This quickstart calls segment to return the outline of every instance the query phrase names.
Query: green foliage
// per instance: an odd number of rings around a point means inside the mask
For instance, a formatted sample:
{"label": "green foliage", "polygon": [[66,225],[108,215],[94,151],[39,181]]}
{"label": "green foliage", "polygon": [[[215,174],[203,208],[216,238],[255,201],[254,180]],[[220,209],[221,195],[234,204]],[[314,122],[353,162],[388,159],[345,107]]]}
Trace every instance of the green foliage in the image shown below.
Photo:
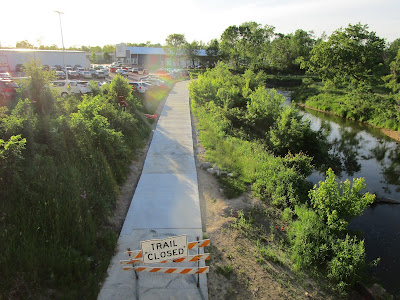
{"label": "green foliage", "polygon": [[[291,244],[291,255],[296,268],[306,268],[316,273],[321,272],[334,281],[338,289],[342,291],[358,279],[365,265],[365,255],[364,244],[356,239],[347,235],[347,223],[350,218],[360,214],[374,199],[373,195],[360,193],[365,188],[364,179],[354,179],[352,185],[349,180],[339,185],[332,170],[328,170],[326,180],[312,190],[306,178],[311,174],[312,168],[311,162],[313,156],[320,163],[324,161],[323,156],[328,157],[328,145],[325,139],[327,130],[323,127],[319,132],[312,132],[309,122],[302,120],[295,108],[282,106],[284,98],[273,90],[268,91],[259,85],[254,72],[247,70],[243,76],[231,74],[225,64],[219,63],[215,69],[206,72],[189,85],[192,108],[199,121],[200,138],[206,149],[206,159],[217,164],[219,168],[234,173],[233,177],[220,176],[219,181],[232,197],[245,190],[246,184],[250,185],[255,196],[283,210],[282,218],[289,223],[289,237]],[[252,231],[253,219],[244,217],[243,212],[239,212],[232,226],[244,232]],[[267,259],[280,263],[279,259],[268,246],[259,244],[260,260]],[[247,106],[241,105],[246,101]]]}
{"label": "green foliage", "polygon": [[311,51],[311,57],[307,66],[311,72],[315,72],[321,76],[323,80],[330,80],[337,86],[344,84],[350,83],[355,86],[371,85],[375,80],[381,76],[383,64],[383,52],[385,45],[384,39],[380,38],[373,32],[368,32],[368,26],[359,24],[353,25],[350,24],[347,28],[337,30],[329,37],[328,41],[317,44]]}
{"label": "green foliage", "polygon": [[229,265],[222,265],[224,266],[218,265],[217,265],[216,269],[216,273],[222,275],[228,279],[230,279],[230,278],[233,273],[233,269],[232,265],[228,264]]}
{"label": "green foliage", "polygon": [[362,195],[361,191],[366,188],[365,182],[364,178],[354,179],[352,184],[348,179],[344,182],[340,182],[340,190],[337,182],[337,178],[332,169],[329,169],[326,174],[326,178],[324,182],[319,182],[319,187],[314,186],[314,189],[309,192],[309,197],[314,209],[318,214],[323,222],[332,231],[344,231],[347,227],[349,218],[359,215],[374,201],[375,195],[368,193]]}
{"label": "green foliage", "polygon": [[49,84],[50,80],[54,79],[54,73],[50,71],[44,71],[41,64],[40,60],[30,60],[29,62],[24,64],[24,71],[27,77],[28,78],[21,81],[21,98],[29,98],[34,105],[38,114],[47,114],[51,113],[54,107],[54,100],[50,90],[49,89]]}
{"label": "green foliage", "polygon": [[129,84],[127,79],[119,75],[118,75],[113,78],[113,80],[107,88],[106,90],[107,96],[109,101],[115,105],[119,105],[121,98],[125,100],[129,104],[129,108],[133,111],[142,108],[142,105],[136,97],[132,93],[132,88]]}
{"label": "green foliage", "polygon": [[365,189],[364,178],[354,179],[352,185],[348,179],[338,185],[337,178],[330,168],[326,175],[326,180],[313,188],[309,193],[312,209],[304,207],[296,207],[295,212],[298,218],[290,227],[289,235],[292,242],[292,257],[297,268],[314,268],[314,271],[324,270],[329,278],[335,281],[338,289],[343,290],[349,285],[353,285],[359,277],[365,265],[365,254],[364,243],[347,234],[347,225],[350,218],[361,214],[373,201],[375,196],[368,193],[362,194],[361,190]]}
{"label": "green foliage", "polygon": [[163,48],[166,52],[171,58],[171,62],[173,66],[178,66],[183,53],[184,46],[187,44],[184,34],[170,34],[166,39],[166,44]]}
{"label": "green foliage", "polygon": [[239,196],[245,192],[247,188],[245,184],[240,178],[236,178],[227,176],[221,176],[217,178],[220,185],[221,185],[224,192],[224,194],[228,199],[233,198],[235,198]]}
{"label": "green foliage", "polygon": [[285,154],[290,150],[296,153],[300,151],[305,148],[304,144],[309,142],[304,138],[308,135],[307,133],[310,129],[310,124],[302,121],[301,117],[297,110],[292,107],[286,107],[280,114],[274,127],[270,130],[268,134],[271,145],[274,153]]}
{"label": "green foliage", "polygon": [[384,77],[384,81],[386,81],[386,86],[391,89],[393,93],[396,93],[400,91],[400,48],[395,58],[391,61],[389,65],[390,67],[390,75],[388,75]]}
{"label": "green foliage", "polygon": [[232,64],[235,69],[246,69],[250,67],[255,67],[257,68],[262,64],[265,46],[273,35],[274,27],[267,25],[263,27],[259,24],[255,22],[246,22],[238,26],[229,26],[223,33],[221,37],[220,49],[226,60]]}
{"label": "green foliage", "polygon": [[400,119],[399,108],[397,104],[397,100],[396,95],[384,95],[357,90],[347,93],[335,89],[326,92],[322,91],[317,95],[309,97],[305,103],[308,106],[321,110],[333,112],[338,115],[349,119],[368,123],[375,126],[395,130],[400,130]]}
{"label": "green foliage", "polygon": [[205,51],[206,49],[206,52],[210,67],[214,67],[219,60],[221,55],[220,54],[220,45],[218,40],[216,39],[212,39],[207,45]]}
{"label": "green foliage", "polygon": [[[96,96],[57,98],[46,90],[46,74],[40,70],[38,63],[26,66],[32,77],[23,84],[23,93],[30,99],[20,99],[13,109],[0,108],[0,243],[3,247],[0,257],[0,267],[4,279],[0,284],[0,295],[24,298],[40,298],[44,290],[55,289],[66,298],[94,299],[114,248],[117,236],[106,223],[117,196],[118,184],[122,184],[129,171],[129,163],[143,144],[143,140],[150,132],[150,128],[137,117],[141,104],[131,93],[131,89],[126,81],[117,76],[108,88],[100,90]],[[127,110],[117,104],[118,95],[125,95],[129,103]],[[36,95],[38,101],[33,101],[30,95]]]}
{"label": "green foliage", "polygon": [[35,47],[26,40],[22,41],[20,41],[16,42],[16,48],[21,48],[32,49]]}
{"label": "green foliage", "polygon": [[329,263],[328,268],[328,277],[333,280],[337,282],[340,289],[344,289],[355,284],[358,277],[361,272],[365,267],[365,261],[366,257],[365,252],[364,241],[358,241],[355,237],[351,237],[348,235],[343,239],[338,239],[335,244],[332,245],[332,250],[335,255]]}
{"label": "green foliage", "polygon": [[9,140],[7,141],[0,139],[0,186],[4,188],[9,184],[11,184],[16,181],[19,174],[21,170],[22,164],[24,160],[22,153],[25,148],[26,143],[26,139],[22,139],[20,134],[16,136],[11,136]]}
{"label": "green foliage", "polygon": [[283,96],[279,94],[274,90],[267,90],[263,87],[259,87],[250,96],[250,100],[247,105],[246,118],[251,126],[253,127],[262,129],[264,132],[269,130],[276,121],[283,109],[282,105],[285,100]]}

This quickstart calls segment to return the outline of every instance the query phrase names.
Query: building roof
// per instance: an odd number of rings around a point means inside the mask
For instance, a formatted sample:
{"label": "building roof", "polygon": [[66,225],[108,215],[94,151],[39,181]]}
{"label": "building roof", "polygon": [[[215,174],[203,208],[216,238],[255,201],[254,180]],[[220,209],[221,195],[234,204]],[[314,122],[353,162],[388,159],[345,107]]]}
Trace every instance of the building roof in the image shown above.
{"label": "building roof", "polygon": [[[147,47],[128,47],[125,49],[129,50],[131,54],[135,54],[162,55],[166,55],[163,48]],[[199,56],[207,56],[206,51],[207,50],[201,49],[199,51]]]}
{"label": "building roof", "polygon": [[164,55],[166,54],[163,49],[163,48],[144,47],[143,47],[127,47],[126,49],[130,51],[131,54],[147,54],[160,55]]}
{"label": "building roof", "polygon": [[[0,51],[13,52],[51,52],[60,53],[64,51],[62,50],[51,50],[33,49],[17,48],[13,49],[7,48],[0,48]],[[85,51],[71,50],[65,50],[66,53],[81,53]]]}

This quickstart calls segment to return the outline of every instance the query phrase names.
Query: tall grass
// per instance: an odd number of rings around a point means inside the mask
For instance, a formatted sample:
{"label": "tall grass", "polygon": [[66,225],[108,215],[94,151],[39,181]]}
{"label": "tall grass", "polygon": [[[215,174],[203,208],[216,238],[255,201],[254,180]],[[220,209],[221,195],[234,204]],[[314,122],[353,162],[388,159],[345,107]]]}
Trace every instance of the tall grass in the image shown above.
{"label": "tall grass", "polygon": [[58,98],[50,92],[42,93],[38,101],[51,104],[47,111],[29,99],[21,99],[14,108],[0,108],[0,268],[1,272],[0,289],[0,298],[27,299],[50,298],[81,299],[92,299],[96,297],[115,245],[117,234],[108,223],[108,218],[114,207],[119,190],[118,186],[124,182],[128,174],[130,162],[139,151],[151,129],[140,116],[142,108],[140,101],[132,96],[130,85],[120,78],[116,78],[119,93],[124,93],[129,104],[127,110],[119,106],[117,88],[112,85],[96,96],[84,96],[81,100],[72,96],[66,99]]}
{"label": "tall grass", "polygon": [[[313,189],[306,177],[311,174],[311,158],[301,151],[305,151],[316,156],[325,153],[328,158],[328,148],[322,132],[316,133],[311,130],[309,123],[302,121],[294,108],[284,108],[278,94],[271,92],[267,92],[256,84],[251,88],[246,78],[235,76],[227,72],[227,66],[219,63],[214,70],[209,70],[196,81],[191,82],[190,91],[192,109],[199,121],[200,138],[206,150],[206,159],[218,165],[221,169],[233,174],[228,177],[220,176],[219,180],[229,192],[227,196],[236,196],[245,190],[247,185],[258,198],[284,211],[283,216],[289,224],[290,253],[295,266],[324,274],[334,282],[337,290],[342,291],[355,283],[360,277],[365,266],[365,251],[363,242],[349,235],[347,229],[347,221],[350,217],[358,215],[372,202],[374,197],[368,194],[362,195],[361,190],[365,188],[363,179],[355,179],[351,187],[349,180],[338,186],[335,175],[331,169],[327,172],[327,180]],[[234,226],[246,232],[251,232],[252,221],[247,221],[241,212]],[[259,244],[261,257],[280,263],[279,258],[273,254],[271,249]]]}

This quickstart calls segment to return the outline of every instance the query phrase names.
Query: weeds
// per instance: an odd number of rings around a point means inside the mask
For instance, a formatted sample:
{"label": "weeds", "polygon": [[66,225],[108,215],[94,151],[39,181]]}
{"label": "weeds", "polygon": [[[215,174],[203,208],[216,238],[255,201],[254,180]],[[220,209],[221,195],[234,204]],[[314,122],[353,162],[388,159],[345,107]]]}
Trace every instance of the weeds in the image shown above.
{"label": "weeds", "polygon": [[[46,290],[54,290],[65,298],[95,299],[115,246],[117,235],[106,223],[115,203],[118,192],[118,185],[123,183],[128,173],[128,166],[150,132],[150,127],[138,119],[142,106],[131,93],[131,89],[127,82],[119,78],[97,96],[84,96],[81,100],[71,96],[64,99],[55,98],[46,85],[46,75],[35,69],[39,66],[33,65],[27,70],[32,70],[31,78],[35,81],[34,99],[19,100],[14,108],[0,108],[0,244],[2,248],[0,256],[0,266],[2,277],[0,284],[0,294],[5,297],[40,298]],[[124,94],[129,104],[127,109],[122,109],[117,102],[119,92]],[[28,78],[26,83],[22,84],[23,94],[29,97],[31,85]],[[42,85],[38,93],[38,83]]]}
{"label": "weeds", "polygon": [[233,273],[233,269],[232,265],[228,264],[223,266],[219,265],[216,268],[216,273],[222,275],[228,279],[230,279],[230,278]]}

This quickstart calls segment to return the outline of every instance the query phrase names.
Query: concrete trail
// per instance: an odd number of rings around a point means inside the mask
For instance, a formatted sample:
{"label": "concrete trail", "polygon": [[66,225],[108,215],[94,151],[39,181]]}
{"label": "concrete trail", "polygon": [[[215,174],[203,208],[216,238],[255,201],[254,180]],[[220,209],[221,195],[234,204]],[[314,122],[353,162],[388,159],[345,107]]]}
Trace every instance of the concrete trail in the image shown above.
{"label": "concrete trail", "polygon": [[[118,240],[117,253],[113,258],[108,269],[108,276],[98,297],[99,300],[125,299],[208,299],[207,283],[205,274],[200,275],[200,290],[197,286],[197,275],[180,275],[172,274],[138,273],[140,279],[136,280],[134,272],[124,270],[118,261],[129,259],[124,252],[129,248],[136,250],[140,249],[140,241],[163,238],[185,234],[188,236],[188,242],[195,241],[198,236],[202,240],[202,229],[197,176],[194,155],[188,91],[187,87],[188,81],[177,83],[170,93],[163,108],[147,154],[143,170]],[[150,264],[154,266],[196,267],[198,263],[183,263],[167,264]],[[198,254],[192,250],[189,255]],[[203,261],[199,266],[205,266]]]}

